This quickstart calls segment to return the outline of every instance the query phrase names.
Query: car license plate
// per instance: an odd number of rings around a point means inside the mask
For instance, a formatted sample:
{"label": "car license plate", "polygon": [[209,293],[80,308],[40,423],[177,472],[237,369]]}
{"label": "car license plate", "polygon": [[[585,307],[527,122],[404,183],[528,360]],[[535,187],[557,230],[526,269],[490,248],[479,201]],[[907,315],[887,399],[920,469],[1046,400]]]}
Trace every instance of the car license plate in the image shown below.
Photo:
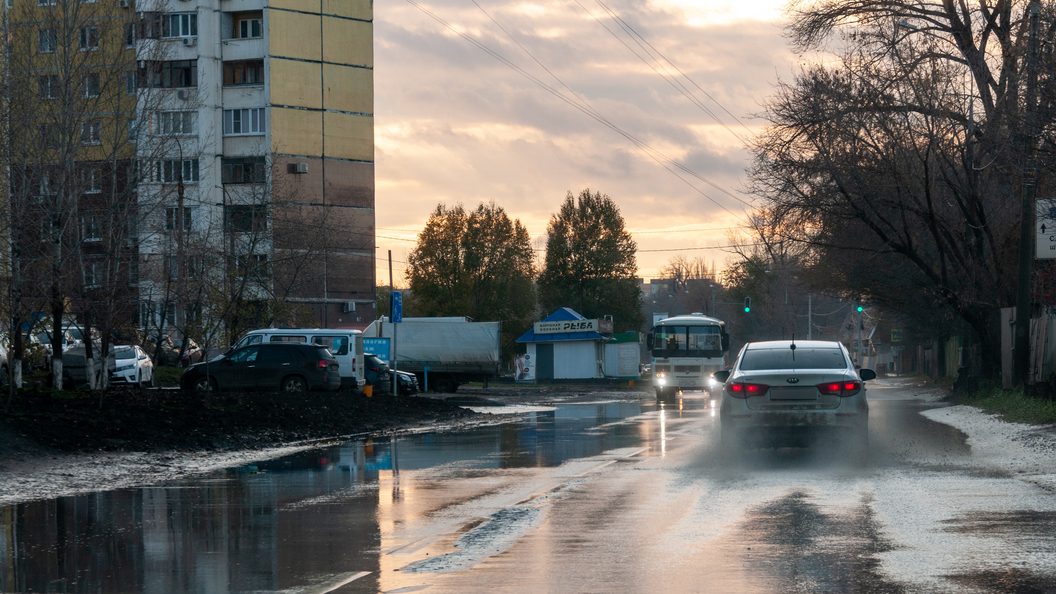
{"label": "car license plate", "polygon": [[769,390],[770,400],[817,400],[818,396],[818,392],[815,386],[807,387],[773,387]]}

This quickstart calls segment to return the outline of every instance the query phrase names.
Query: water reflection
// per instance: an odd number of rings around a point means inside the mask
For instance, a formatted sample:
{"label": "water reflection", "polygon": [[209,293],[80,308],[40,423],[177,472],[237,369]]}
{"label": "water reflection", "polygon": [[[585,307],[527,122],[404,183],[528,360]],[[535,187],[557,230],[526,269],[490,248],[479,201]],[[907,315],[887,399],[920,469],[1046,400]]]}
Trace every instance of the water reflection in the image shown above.
{"label": "water reflection", "polygon": [[308,591],[377,592],[382,532],[396,528],[380,518],[379,508],[401,505],[407,485],[405,474],[446,464],[461,472],[560,465],[571,459],[595,455],[610,449],[636,446],[657,439],[655,422],[626,422],[644,413],[639,401],[568,404],[532,414],[522,422],[455,433],[440,433],[349,443],[189,480],[145,488],[102,492],[0,508],[0,592],[165,592]]}

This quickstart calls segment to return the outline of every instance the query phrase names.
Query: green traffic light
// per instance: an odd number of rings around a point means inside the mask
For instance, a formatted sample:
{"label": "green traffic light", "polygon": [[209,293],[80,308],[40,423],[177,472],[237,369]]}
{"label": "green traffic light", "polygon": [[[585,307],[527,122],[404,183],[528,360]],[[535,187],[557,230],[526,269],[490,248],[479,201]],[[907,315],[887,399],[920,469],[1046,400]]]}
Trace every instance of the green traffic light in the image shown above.
{"label": "green traffic light", "polygon": [[745,307],[744,310],[746,313],[749,312],[750,312],[750,307]]}
{"label": "green traffic light", "polygon": [[859,313],[863,311],[863,307],[859,305],[857,308],[857,312],[859,312]]}

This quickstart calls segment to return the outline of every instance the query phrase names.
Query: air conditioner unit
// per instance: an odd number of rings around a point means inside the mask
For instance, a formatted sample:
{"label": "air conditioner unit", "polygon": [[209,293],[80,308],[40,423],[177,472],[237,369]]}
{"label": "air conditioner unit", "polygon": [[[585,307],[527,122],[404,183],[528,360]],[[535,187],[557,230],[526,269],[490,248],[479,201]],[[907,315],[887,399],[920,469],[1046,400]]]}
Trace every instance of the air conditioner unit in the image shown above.
{"label": "air conditioner unit", "polygon": [[177,96],[179,99],[186,100],[191,98],[191,91],[187,89],[181,89],[177,91]]}
{"label": "air conditioner unit", "polygon": [[129,8],[130,6],[130,0],[119,0],[118,5],[122,8]]}
{"label": "air conditioner unit", "polygon": [[350,301],[343,303],[342,312],[347,313],[355,312],[355,302]]}
{"label": "air conditioner unit", "polygon": [[196,46],[198,42],[198,37],[186,37],[182,39],[184,45],[189,47]]}
{"label": "air conditioner unit", "polygon": [[307,163],[292,163],[288,165],[288,173],[297,174],[307,174],[308,170]]}

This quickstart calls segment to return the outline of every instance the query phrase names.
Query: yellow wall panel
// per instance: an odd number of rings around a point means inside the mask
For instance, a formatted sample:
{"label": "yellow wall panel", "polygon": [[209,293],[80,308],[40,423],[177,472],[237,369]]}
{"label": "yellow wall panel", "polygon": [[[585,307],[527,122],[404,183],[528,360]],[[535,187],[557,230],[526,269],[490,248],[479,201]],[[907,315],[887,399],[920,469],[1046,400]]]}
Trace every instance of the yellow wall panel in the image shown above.
{"label": "yellow wall panel", "polygon": [[322,149],[322,113],[302,110],[295,110],[271,107],[271,128],[272,152],[284,154],[305,155],[321,155]]}
{"label": "yellow wall panel", "polygon": [[370,161],[374,161],[374,123],[372,117],[332,113],[327,113],[325,118],[326,140],[326,156],[336,158]]}
{"label": "yellow wall panel", "polygon": [[373,67],[373,27],[372,23],[327,17],[323,17],[323,50],[324,60],[328,62],[369,67]]}
{"label": "yellow wall panel", "polygon": [[323,66],[325,94],[325,105],[327,109],[360,113],[373,114],[373,97],[374,93],[373,76],[373,70],[327,64]]}
{"label": "yellow wall panel", "polygon": [[321,0],[270,0],[269,7],[274,8],[281,8],[303,12],[309,12],[319,14],[321,5]]}
{"label": "yellow wall panel", "polygon": [[268,20],[270,45],[270,54],[279,56],[319,61],[320,57],[320,46],[318,42],[320,26],[320,20],[318,16],[273,10],[269,12]]}
{"label": "yellow wall panel", "polygon": [[269,60],[270,66],[269,72],[270,76],[271,103],[275,104],[314,108],[322,108],[321,97],[320,65],[316,64],[280,59],[274,57]]}
{"label": "yellow wall panel", "polygon": [[366,20],[372,20],[372,3],[368,0],[323,0],[323,13],[342,17]]}

